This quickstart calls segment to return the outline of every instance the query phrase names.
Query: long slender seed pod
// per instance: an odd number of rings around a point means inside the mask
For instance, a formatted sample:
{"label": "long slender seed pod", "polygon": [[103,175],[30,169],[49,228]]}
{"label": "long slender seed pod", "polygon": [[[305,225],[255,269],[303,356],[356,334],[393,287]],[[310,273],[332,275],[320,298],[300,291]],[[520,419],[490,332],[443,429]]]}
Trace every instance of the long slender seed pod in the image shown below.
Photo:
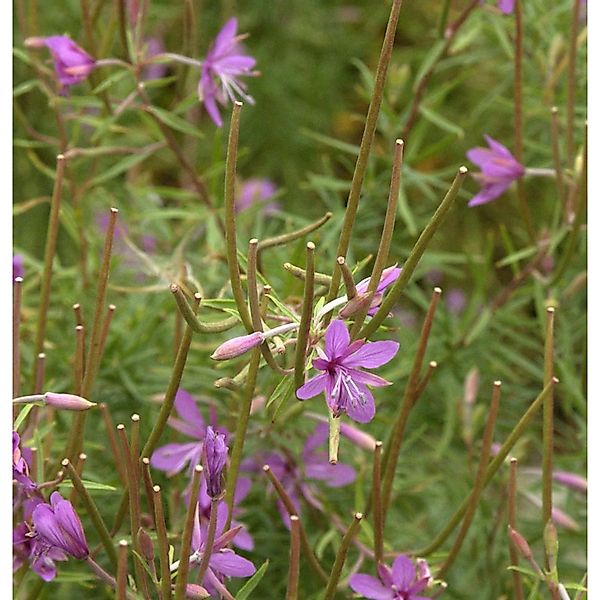
{"label": "long slender seed pod", "polygon": [[160,486],[156,485],[153,488],[153,493],[154,517],[159,551],[160,569],[161,577],[160,584],[162,600],[171,600],[171,580],[169,558],[169,546],[164,511],[160,492],[161,490]]}
{"label": "long slender seed pod", "polygon": [[286,596],[286,600],[298,600],[299,575],[300,571],[300,524],[298,515],[290,515],[290,550],[289,557],[288,580]]}
{"label": "long slender seed pod", "polygon": [[306,246],[306,276],[300,325],[298,332],[295,353],[295,363],[294,374],[295,388],[298,389],[304,384],[306,361],[306,352],[308,345],[313,310],[314,294],[315,245],[309,241]]}

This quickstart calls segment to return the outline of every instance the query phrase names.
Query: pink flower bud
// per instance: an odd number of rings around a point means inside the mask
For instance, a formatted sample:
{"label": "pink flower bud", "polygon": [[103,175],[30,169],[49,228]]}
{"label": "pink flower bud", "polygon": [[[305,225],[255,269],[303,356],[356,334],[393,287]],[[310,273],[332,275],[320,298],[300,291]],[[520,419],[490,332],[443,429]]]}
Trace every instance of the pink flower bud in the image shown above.
{"label": "pink flower bud", "polygon": [[186,584],[186,593],[185,591],[186,598],[193,600],[202,600],[210,597],[210,593],[203,587],[197,584]]}
{"label": "pink flower bud", "polygon": [[371,306],[371,304],[373,297],[373,292],[369,293],[360,293],[346,303],[339,312],[339,316],[344,319],[352,316],[366,308]]}
{"label": "pink flower bud", "polygon": [[263,333],[259,332],[254,332],[250,334],[230,339],[222,344],[215,350],[211,356],[212,359],[217,360],[227,360],[234,358],[243,354],[262,343],[265,338]]}
{"label": "pink flower bud", "polygon": [[587,481],[585,478],[573,473],[565,471],[554,471],[553,475],[553,479],[558,483],[582,493],[587,493]]}
{"label": "pink flower bud", "polygon": [[514,529],[509,526],[509,535],[514,546],[525,559],[529,559],[533,556],[529,545],[525,538]]}
{"label": "pink flower bud", "polygon": [[91,402],[86,399],[76,395],[70,394],[48,392],[44,394],[44,401],[46,405],[63,410],[81,411],[88,410],[97,404],[92,402]]}
{"label": "pink flower bud", "polygon": [[360,430],[354,426],[341,422],[340,433],[356,445],[364,449],[372,452],[375,448],[376,442],[375,438],[369,434]]}

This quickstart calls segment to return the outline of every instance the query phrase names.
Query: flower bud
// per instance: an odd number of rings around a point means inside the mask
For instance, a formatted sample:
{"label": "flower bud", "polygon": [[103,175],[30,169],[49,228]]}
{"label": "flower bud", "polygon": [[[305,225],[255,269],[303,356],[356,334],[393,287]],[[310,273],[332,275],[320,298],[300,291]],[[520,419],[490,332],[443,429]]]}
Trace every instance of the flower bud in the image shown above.
{"label": "flower bud", "polygon": [[516,530],[509,526],[509,535],[512,542],[514,546],[524,558],[528,560],[532,558],[532,552],[528,543],[523,536],[516,531]]}
{"label": "flower bud", "polygon": [[29,48],[33,48],[37,49],[42,48],[45,46],[45,38],[41,37],[29,37],[24,40],[24,43],[25,47]]}
{"label": "flower bud", "polygon": [[550,571],[554,571],[556,568],[559,544],[557,531],[552,519],[549,519],[544,529],[543,535],[547,561]]}
{"label": "flower bud", "polygon": [[84,398],[76,395],[60,393],[46,392],[44,395],[44,403],[55,408],[63,410],[80,411],[84,411],[89,409],[96,405],[96,403],[91,402]]}
{"label": "flower bud", "polygon": [[212,360],[228,360],[234,358],[243,354],[264,342],[264,334],[260,332],[254,332],[250,334],[230,339],[222,344],[215,350],[211,356]]}
{"label": "flower bud", "polygon": [[585,478],[573,473],[565,471],[555,471],[553,474],[553,478],[556,482],[566,486],[572,489],[583,493],[587,493],[587,481]]}
{"label": "flower bud", "polygon": [[210,593],[203,587],[197,584],[186,584],[186,590],[185,594],[186,598],[193,600],[203,600],[210,597]]}
{"label": "flower bud", "polygon": [[375,449],[376,441],[374,437],[367,433],[362,431],[351,425],[342,422],[341,424],[340,431],[341,435],[345,437],[358,446],[368,451],[372,451]]}
{"label": "flower bud", "polygon": [[346,303],[339,312],[339,316],[344,319],[352,316],[370,306],[373,298],[373,292],[368,293],[360,293]]}
{"label": "flower bud", "polygon": [[140,527],[137,534],[140,553],[147,562],[150,563],[154,560],[154,549],[152,541],[149,535],[145,531],[142,527]]}
{"label": "flower bud", "polygon": [[206,437],[204,441],[204,448],[206,475],[207,493],[209,497],[216,498],[220,496],[222,492],[222,473],[226,463],[228,448],[225,442],[225,436],[214,431],[212,427],[208,426],[206,432]]}

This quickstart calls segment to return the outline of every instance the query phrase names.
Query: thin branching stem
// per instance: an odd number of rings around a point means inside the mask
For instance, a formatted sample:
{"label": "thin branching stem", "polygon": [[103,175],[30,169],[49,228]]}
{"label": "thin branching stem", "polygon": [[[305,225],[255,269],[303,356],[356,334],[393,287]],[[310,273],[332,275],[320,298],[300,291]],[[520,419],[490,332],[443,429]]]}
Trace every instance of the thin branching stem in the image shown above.
{"label": "thin branching stem", "polygon": [[[508,525],[514,529],[517,529],[516,503],[517,489],[517,459],[513,457],[510,460],[510,467],[508,493]],[[524,600],[524,594],[522,580],[520,572],[513,568],[512,573],[513,587],[515,596],[515,600]],[[519,562],[518,558],[518,554],[512,543],[509,543],[509,551],[511,566],[518,567]]]}
{"label": "thin branching stem", "polygon": [[374,316],[362,329],[357,337],[367,339],[379,328],[400,296],[415,270],[426,248],[447,214],[452,207],[468,171],[467,167],[461,166],[449,190],[436,211],[418,239],[402,267],[400,275],[393,285]]}
{"label": "thin branching stem", "polygon": [[376,441],[373,457],[372,485],[374,536],[374,549],[376,562],[379,563],[383,562],[383,547],[384,525],[383,510],[381,492],[381,471],[382,449],[383,445],[381,441]]}
{"label": "thin branching stem", "polygon": [[116,586],[116,600],[125,600],[127,587],[127,570],[128,544],[127,540],[120,540],[119,544]]}
{"label": "thin branching stem", "polygon": [[198,569],[197,580],[201,585],[208,568],[214,544],[217,524],[217,507],[219,499],[211,498],[209,522],[206,535],[204,542],[201,561]]}
{"label": "thin branching stem", "polygon": [[572,14],[570,35],[569,40],[567,74],[567,93],[566,116],[566,132],[567,160],[568,164],[573,164],[575,157],[575,141],[574,137],[575,125],[575,107],[577,82],[576,73],[577,45],[577,40],[580,23],[581,0],[572,0]]}
{"label": "thin branching stem", "polygon": [[327,212],[324,216],[304,227],[295,231],[265,239],[260,241],[257,248],[259,255],[262,250],[286,244],[292,242],[305,236],[319,228],[327,222],[332,216],[332,212]]}
{"label": "thin branching stem", "polygon": [[306,275],[301,318],[297,336],[295,355],[294,380],[296,389],[300,388],[304,383],[306,362],[306,353],[308,345],[313,312],[314,294],[315,246],[313,242],[308,242],[306,246]]}
{"label": "thin branching stem", "polygon": [[13,359],[13,397],[20,396],[21,361],[20,342],[21,303],[22,299],[22,287],[23,279],[20,277],[15,277],[13,284],[13,320],[12,339],[13,343],[12,345],[13,351],[12,355]]}
{"label": "thin branching stem", "polygon": [[298,600],[298,594],[300,567],[300,523],[298,515],[290,515],[290,548],[288,574],[288,581],[286,595],[286,600]]}
{"label": "thin branching stem", "polygon": [[565,217],[567,214],[567,197],[564,180],[561,157],[560,146],[560,138],[558,114],[558,108],[554,106],[550,110],[551,116],[551,138],[553,161],[554,170],[556,175],[555,179],[557,188],[558,195],[563,204]]}
{"label": "thin branching stem", "polygon": [[493,436],[496,419],[499,406],[501,382],[497,380],[494,384],[491,405],[489,410],[483,437],[480,459],[477,472],[469,500],[468,506],[462,523],[456,538],[449,552],[436,577],[441,578],[445,575],[456,559],[468,532],[475,514],[485,483],[486,468],[488,464],[493,440]]}
{"label": "thin branching stem", "polygon": [[161,596],[161,600],[171,600],[171,579],[169,559],[169,545],[164,512],[161,495],[161,487],[156,484],[153,488],[153,494],[154,516],[159,552],[159,557],[161,578],[160,582]]}
{"label": "thin branching stem", "polygon": [[[554,436],[554,395],[552,389],[544,400],[543,409],[543,436],[542,479],[542,516],[544,524],[552,517],[552,488],[553,466]],[[548,385],[554,375],[554,325],[555,311],[554,307],[548,307],[546,311],[545,343],[544,348],[544,386]]]}

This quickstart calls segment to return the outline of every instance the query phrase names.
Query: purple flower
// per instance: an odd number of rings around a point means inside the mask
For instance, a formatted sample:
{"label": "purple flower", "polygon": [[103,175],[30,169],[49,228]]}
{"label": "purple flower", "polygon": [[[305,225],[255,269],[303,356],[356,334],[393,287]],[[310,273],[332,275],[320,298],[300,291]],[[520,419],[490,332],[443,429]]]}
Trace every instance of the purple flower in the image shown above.
{"label": "purple flower", "polygon": [[238,96],[252,104],[253,100],[246,92],[246,85],[239,78],[243,76],[251,76],[256,75],[252,70],[256,63],[254,58],[245,54],[240,45],[241,36],[237,36],[237,18],[231,18],[219,32],[202,65],[201,77],[198,86],[198,94],[212,120],[218,127],[222,127],[222,121],[218,107],[217,102],[225,106],[228,100],[234,102]]}
{"label": "purple flower", "polygon": [[13,510],[16,512],[22,505],[24,509],[24,516],[27,520],[36,506],[44,501],[43,497],[36,484],[31,478],[28,462],[23,454],[29,449],[20,450],[20,437],[18,433],[13,431],[12,437],[13,447],[13,479],[16,483],[15,491],[13,497]]}
{"label": "purple flower", "polygon": [[235,203],[235,208],[238,213],[249,208],[256,203],[263,205],[262,212],[266,215],[271,215],[279,211],[280,207],[279,202],[271,202],[267,204],[266,202],[275,195],[277,189],[274,183],[266,178],[247,179],[241,186],[238,196]]}
{"label": "purple flower", "polygon": [[[254,574],[256,570],[252,562],[238,555],[232,550],[227,547],[241,531],[242,526],[237,526],[219,535],[214,541],[208,568],[202,583],[210,593],[216,592],[221,593],[224,588],[223,583],[225,577],[248,577]],[[190,564],[200,564],[205,549],[204,545],[206,532],[201,528],[199,514],[197,510],[192,539],[192,547],[193,553],[190,557]]]}
{"label": "purple flower", "polygon": [[[151,80],[160,79],[166,76],[168,71],[167,65],[159,63],[150,63],[143,69],[142,79],[146,81]],[[151,37],[146,40],[146,49],[145,60],[147,61],[157,55],[162,54],[165,50],[164,44],[161,38],[157,37]]]}
{"label": "purple flower", "polygon": [[515,0],[498,0],[497,4],[499,9],[505,14],[510,14],[514,12],[515,4]]}
{"label": "purple flower", "polygon": [[482,187],[481,191],[469,201],[469,206],[475,206],[487,203],[502,195],[509,187],[511,183],[524,175],[525,169],[514,157],[507,148],[489,136],[484,135],[490,149],[478,147],[469,150],[466,157],[481,168],[481,173],[473,175],[479,180]]}
{"label": "purple flower", "polygon": [[24,277],[25,270],[24,269],[24,263],[23,256],[19,254],[13,254],[13,281],[18,277]]}
{"label": "purple flower", "polygon": [[390,361],[398,351],[399,343],[391,341],[366,342],[362,340],[357,340],[351,343],[347,325],[342,320],[333,320],[325,333],[325,352],[317,348],[320,357],[313,361],[313,367],[324,372],[312,378],[297,390],[296,394],[299,399],[304,400],[315,396],[324,391],[328,405],[336,418],[344,411],[355,421],[365,423],[371,421],[375,413],[375,402],[367,385],[378,387],[391,384],[384,379],[359,368],[376,368]]}
{"label": "purple flower", "polygon": [[55,64],[55,70],[59,81],[62,87],[61,94],[68,87],[79,83],[87,78],[95,66],[95,61],[90,55],[67,36],[51,36],[42,38],[28,38],[25,42],[26,46],[31,47],[39,47],[46,46],[50,51]]}
{"label": "purple flower", "polygon": [[424,596],[418,595],[428,584],[431,579],[429,571],[422,561],[419,565],[419,573],[418,575],[411,560],[405,555],[399,555],[394,561],[391,569],[383,564],[378,566],[379,579],[365,574],[356,574],[350,577],[349,584],[353,591],[368,599],[375,600],[427,600]]}
{"label": "purple flower", "polygon": [[222,473],[227,461],[227,456],[228,448],[225,442],[225,436],[214,431],[212,427],[208,425],[204,442],[205,464],[206,471],[207,493],[209,497],[215,498],[221,495],[222,491]]}
{"label": "purple flower", "polygon": [[185,390],[179,388],[175,400],[175,409],[179,417],[170,417],[168,422],[171,427],[195,440],[187,443],[171,443],[156,449],[151,458],[151,465],[155,468],[166,472],[169,477],[181,472],[189,462],[188,472],[190,476],[196,465],[200,464],[203,447],[203,442],[207,433],[207,427],[193,397]]}
{"label": "purple flower", "polygon": [[89,555],[89,550],[81,522],[71,503],[63,498],[57,491],[50,496],[50,504],[44,503],[40,504],[33,510],[32,519],[37,537],[40,544],[46,545],[50,548],[56,548],[75,558],[84,559]]}
{"label": "purple flower", "polygon": [[[207,486],[205,478],[202,478],[199,492],[198,505],[200,523],[203,533],[207,530],[211,511],[212,504],[211,499],[207,492]],[[251,482],[248,478],[242,477],[238,479],[234,496],[232,516],[239,516],[242,511],[238,506],[246,497],[250,490]],[[234,545],[241,549],[250,551],[254,549],[254,541],[244,525],[235,519],[232,519],[231,524],[232,529],[238,526],[243,526],[238,533],[233,541]],[[217,505],[217,514],[216,535],[219,536],[224,532],[227,516],[228,509],[225,503],[221,501]]]}
{"label": "purple flower", "polygon": [[449,311],[453,314],[457,316],[461,314],[464,310],[467,303],[467,299],[465,294],[462,290],[457,288],[452,288],[454,289],[450,289],[446,296],[446,304]]}
{"label": "purple flower", "polygon": [[[383,270],[380,280],[376,289],[375,294],[371,303],[371,307],[368,312],[368,315],[373,316],[376,312],[383,299],[383,292],[399,278],[402,269],[397,267],[396,265],[393,265]],[[363,294],[367,292],[368,286],[371,278],[369,277],[356,284],[356,289],[359,294]]]}
{"label": "purple flower", "polygon": [[51,581],[56,575],[56,570],[55,561],[63,561],[68,559],[65,553],[60,549],[50,546],[43,541],[35,537],[35,533],[31,531],[27,523],[23,522],[16,525],[13,531],[13,572],[21,567],[25,561],[29,561],[32,570],[45,581]]}
{"label": "purple flower", "polygon": [[264,334],[258,331],[243,336],[239,336],[228,340],[215,349],[211,357],[214,360],[220,361],[223,360],[229,360],[245,353],[251,349],[263,343],[265,339]]}
{"label": "purple flower", "polygon": [[[301,462],[296,463],[289,454],[270,453],[261,457],[250,465],[245,465],[249,470],[253,468],[257,470],[267,463],[274,475],[278,478],[293,504],[297,513],[300,514],[300,500],[301,496],[309,505],[322,512],[324,508],[317,496],[317,491],[310,481],[320,481],[332,488],[342,487],[351,484],[356,478],[356,472],[352,466],[342,463],[331,465],[328,461],[328,452],[316,450],[328,439],[328,425],[319,422],[314,432],[306,441],[303,449]],[[282,502],[278,499],[277,506],[286,527],[290,528],[289,515]]]}

